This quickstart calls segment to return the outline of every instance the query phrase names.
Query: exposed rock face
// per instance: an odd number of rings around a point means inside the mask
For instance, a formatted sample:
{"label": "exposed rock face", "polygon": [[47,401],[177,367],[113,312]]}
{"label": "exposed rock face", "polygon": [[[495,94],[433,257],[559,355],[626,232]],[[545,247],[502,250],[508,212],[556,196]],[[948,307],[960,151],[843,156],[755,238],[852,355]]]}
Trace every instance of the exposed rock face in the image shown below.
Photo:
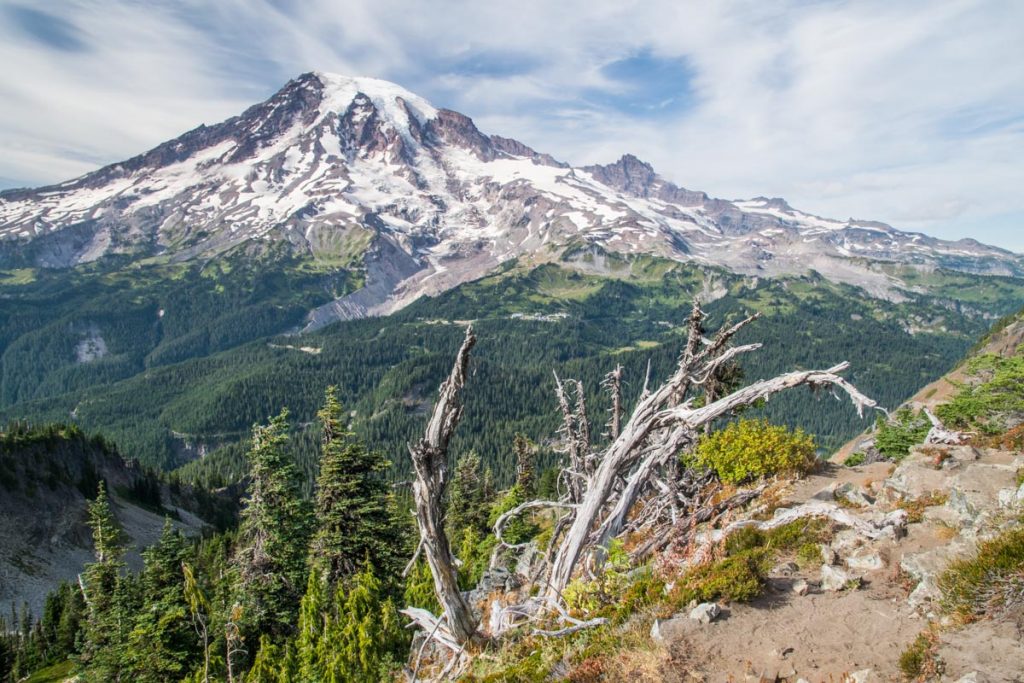
{"label": "exposed rock face", "polygon": [[[901,281],[870,266],[871,259],[1001,274],[1024,274],[1024,261],[1018,256],[968,240],[952,243],[898,231],[881,223],[830,220],[798,212],[779,198],[727,202],[677,186],[658,176],[651,166],[628,154],[613,164],[572,168],[515,140],[481,133],[468,116],[434,106],[391,82],[310,72],[291,81],[271,98],[222,123],[197,128],[142,155],[53,187],[0,193],[0,265],[21,264],[61,267],[92,261],[109,254],[162,255],[178,261],[214,257],[244,245],[249,250],[277,242],[300,254],[336,256],[337,237],[364,231],[372,234],[353,256],[365,255],[367,270],[378,267],[363,297],[315,312],[309,320],[314,328],[330,317],[388,313],[417,298],[480,277],[510,258],[527,255],[551,258],[581,246],[628,254],[641,253],[721,265],[738,272],[768,276],[814,270],[834,280],[859,285],[878,295],[898,299]],[[386,251],[401,262],[389,270],[401,280],[382,274],[379,256]],[[403,256],[380,244],[385,241],[403,251]]]}

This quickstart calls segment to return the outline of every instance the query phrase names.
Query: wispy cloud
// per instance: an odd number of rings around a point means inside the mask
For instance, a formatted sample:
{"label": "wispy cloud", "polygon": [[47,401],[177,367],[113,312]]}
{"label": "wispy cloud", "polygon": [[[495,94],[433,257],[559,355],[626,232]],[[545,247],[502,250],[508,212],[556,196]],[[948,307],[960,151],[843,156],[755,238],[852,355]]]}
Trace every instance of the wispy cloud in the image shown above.
{"label": "wispy cloud", "polygon": [[728,198],[762,194],[786,196],[794,205],[827,216],[873,218],[947,237],[969,236],[1024,251],[1024,57],[1024,4],[1015,0],[863,1],[718,2],[567,0],[559,3],[525,0],[509,3],[378,1],[154,0],[143,4],[127,0],[13,3],[0,0],[0,98],[0,183],[35,184],[61,180],[145,150],[189,128],[231,116],[302,71],[321,69],[392,79],[442,105],[470,114],[484,130],[512,136],[573,163],[609,161],[628,151],[651,161],[662,174],[683,185]]}

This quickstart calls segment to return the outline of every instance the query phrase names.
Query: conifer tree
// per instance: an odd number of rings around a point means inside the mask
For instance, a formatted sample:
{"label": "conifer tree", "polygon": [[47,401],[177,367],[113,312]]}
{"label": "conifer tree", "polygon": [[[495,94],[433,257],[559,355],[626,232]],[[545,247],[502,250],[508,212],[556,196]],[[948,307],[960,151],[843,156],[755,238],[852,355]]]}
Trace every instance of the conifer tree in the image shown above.
{"label": "conifer tree", "polygon": [[298,631],[295,641],[296,659],[299,681],[319,681],[327,679],[323,664],[323,643],[325,626],[328,618],[327,611],[328,607],[325,580],[315,566],[310,572],[306,593],[300,605]]}
{"label": "conifer tree", "polygon": [[82,579],[82,586],[87,608],[81,655],[85,680],[115,680],[119,676],[121,661],[120,657],[130,615],[131,582],[121,575],[124,548],[122,532],[113,515],[104,482],[100,481],[96,498],[88,505],[88,520],[93,536],[95,562],[86,566]]}
{"label": "conifer tree", "polygon": [[254,427],[252,448],[249,452],[250,480],[241,518],[236,560],[238,573],[237,598],[245,623],[253,632],[280,635],[293,631],[296,612],[306,578],[306,551],[309,537],[310,519],[308,503],[302,496],[300,474],[294,462],[285,451],[288,428],[286,409],[264,426]]}
{"label": "conifer tree", "polygon": [[321,424],[321,465],[317,483],[315,503],[317,526],[311,546],[311,563],[331,585],[356,572],[363,561],[368,558],[378,570],[380,577],[394,576],[399,568],[402,545],[401,533],[390,503],[390,489],[383,476],[390,464],[380,453],[371,451],[346,428],[335,387],[328,387],[323,406],[318,414]]}
{"label": "conifer tree", "polygon": [[286,652],[286,648],[275,643],[267,633],[260,634],[258,650],[252,666],[244,678],[245,683],[291,683],[295,682]]}
{"label": "conifer tree", "polygon": [[209,625],[210,613],[209,601],[199,585],[191,565],[183,561],[181,567],[184,580],[183,587],[183,595],[188,608],[193,627],[201,645],[203,662],[201,671],[195,672],[194,680],[203,683],[209,683],[211,658]]}
{"label": "conifer tree", "polygon": [[396,667],[398,655],[407,647],[407,640],[402,628],[398,613],[391,598],[386,597],[380,580],[368,562],[359,573],[353,577],[348,586],[338,585],[333,596],[333,608],[319,649],[325,680],[341,683],[372,683],[389,678],[388,672]]}
{"label": "conifer tree", "polygon": [[144,567],[141,577],[141,588],[143,607],[134,618],[134,626],[129,634],[125,657],[124,674],[133,680],[145,683],[157,683],[161,681],[181,679],[188,669],[188,664],[197,654],[196,642],[181,581],[180,567],[185,553],[185,540],[181,533],[175,530],[168,519],[165,523],[160,540],[143,553]]}
{"label": "conifer tree", "polygon": [[446,515],[446,525],[453,537],[458,536],[464,529],[470,529],[482,537],[489,533],[488,519],[494,498],[494,489],[493,480],[490,470],[482,471],[481,461],[478,455],[471,451],[458,459],[450,487],[449,498]]}

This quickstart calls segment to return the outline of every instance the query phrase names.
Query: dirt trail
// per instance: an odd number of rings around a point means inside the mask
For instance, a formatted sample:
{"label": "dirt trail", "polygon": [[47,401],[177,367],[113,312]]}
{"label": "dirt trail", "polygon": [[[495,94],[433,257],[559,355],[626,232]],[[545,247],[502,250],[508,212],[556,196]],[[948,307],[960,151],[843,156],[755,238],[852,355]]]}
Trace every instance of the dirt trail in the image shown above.
{"label": "dirt trail", "polygon": [[[952,446],[946,467],[934,468],[934,456],[916,450],[898,467],[887,461],[850,468],[828,464],[822,472],[791,484],[779,498],[788,507],[813,499],[834,499],[834,489],[850,488],[871,504],[849,508],[866,519],[892,509],[898,498],[919,499],[936,488],[942,495],[920,510],[903,537],[872,541],[841,531],[829,546],[838,567],[863,579],[862,588],[833,591],[821,588],[821,567],[798,568],[782,562],[770,576],[767,593],[755,603],[726,605],[722,617],[706,625],[680,615],[659,625],[671,654],[692,681],[860,681],[900,681],[899,656],[937,615],[931,590],[935,576],[951,559],[974,552],[976,538],[985,536],[1013,512],[996,501],[1016,493],[1015,471],[1024,465],[1024,454]],[[1011,671],[1024,672],[1024,646],[1014,626],[984,623],[944,634],[942,649],[948,672],[942,680],[954,681],[971,672],[982,674],[977,681],[1020,681]],[[805,596],[792,589],[800,579],[811,587]],[[855,563],[865,557],[879,564],[871,570]],[[1023,507],[1024,500],[1009,505]]]}

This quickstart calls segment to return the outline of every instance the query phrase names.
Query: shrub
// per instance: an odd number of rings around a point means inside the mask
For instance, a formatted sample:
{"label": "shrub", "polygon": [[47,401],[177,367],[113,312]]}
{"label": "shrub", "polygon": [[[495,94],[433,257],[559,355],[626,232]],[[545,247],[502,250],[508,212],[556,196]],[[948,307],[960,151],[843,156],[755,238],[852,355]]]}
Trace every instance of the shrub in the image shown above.
{"label": "shrub", "polygon": [[1004,422],[1006,417],[1024,412],[1024,354],[1007,358],[990,354],[971,359],[966,370],[973,375],[985,377],[984,381],[974,386],[964,385],[953,399],[935,410],[939,417],[950,427],[963,430],[972,429],[990,435],[998,434],[1006,429]]}
{"label": "shrub", "polygon": [[875,446],[881,454],[897,462],[907,456],[911,447],[923,442],[931,427],[930,422],[927,417],[919,413],[915,414],[910,408],[905,407],[900,409],[887,420],[880,415],[876,424],[877,428],[875,439]]}
{"label": "shrub", "polygon": [[942,606],[948,612],[966,621],[989,616],[999,616],[1011,610],[1024,610],[1024,528],[1015,528],[991,540],[980,543],[976,556],[952,562],[938,579],[938,585],[942,593]]}
{"label": "shrub", "polygon": [[916,499],[902,499],[896,502],[896,507],[907,512],[909,523],[918,523],[924,520],[924,512],[927,508],[942,505],[946,503],[948,499],[948,494],[940,491],[933,491],[923,495]]}
{"label": "shrub", "polygon": [[741,419],[702,439],[693,453],[694,464],[714,470],[723,482],[735,484],[762,477],[778,474],[801,474],[811,471],[816,463],[814,438],[799,429],[792,431],[783,426],[772,425],[766,420],[751,420]]}
{"label": "shrub", "polygon": [[802,545],[797,549],[796,558],[799,565],[806,568],[820,565],[822,561],[822,551],[819,543],[809,542]]}
{"label": "shrub", "polygon": [[761,595],[771,563],[771,552],[764,548],[755,548],[707,565],[696,567],[679,579],[670,594],[671,602],[677,605],[685,605],[692,601],[703,602],[722,600],[740,602],[749,601]]}
{"label": "shrub", "polygon": [[613,605],[618,601],[631,581],[629,574],[630,560],[621,540],[615,538],[609,545],[607,559],[600,574],[592,580],[577,579],[571,582],[565,589],[563,594],[567,605],[574,610],[579,610],[589,614]]}
{"label": "shrub", "polygon": [[726,555],[732,555],[757,548],[781,551],[795,551],[807,544],[816,544],[829,541],[831,537],[831,525],[827,520],[812,518],[797,520],[768,531],[764,531],[751,527],[741,528],[729,535],[725,543]]}
{"label": "shrub", "polygon": [[935,653],[937,639],[933,633],[927,631],[918,635],[914,642],[899,656],[899,667],[906,680],[926,680],[942,673],[944,668],[941,661]]}
{"label": "shrub", "polygon": [[852,467],[860,465],[864,463],[866,456],[863,452],[858,451],[852,454],[846,458],[843,464],[848,467]]}

